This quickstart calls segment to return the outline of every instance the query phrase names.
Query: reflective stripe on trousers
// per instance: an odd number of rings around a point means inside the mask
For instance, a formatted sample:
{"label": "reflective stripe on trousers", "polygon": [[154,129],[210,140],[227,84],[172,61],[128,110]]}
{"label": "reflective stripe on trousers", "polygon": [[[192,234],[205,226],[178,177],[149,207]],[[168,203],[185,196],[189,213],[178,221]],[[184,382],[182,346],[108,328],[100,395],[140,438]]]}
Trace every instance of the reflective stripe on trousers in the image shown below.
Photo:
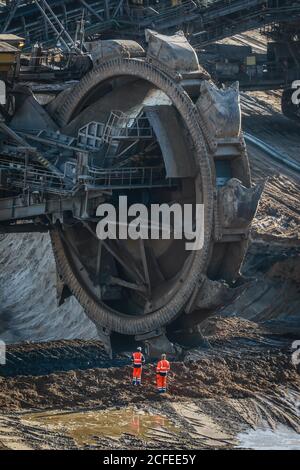
{"label": "reflective stripe on trousers", "polygon": [[142,368],[143,367],[134,367],[133,370],[133,383],[139,383],[141,382]]}
{"label": "reflective stripe on trousers", "polygon": [[168,376],[164,375],[157,374],[156,379],[157,387],[158,391],[166,391],[167,385],[167,377]]}

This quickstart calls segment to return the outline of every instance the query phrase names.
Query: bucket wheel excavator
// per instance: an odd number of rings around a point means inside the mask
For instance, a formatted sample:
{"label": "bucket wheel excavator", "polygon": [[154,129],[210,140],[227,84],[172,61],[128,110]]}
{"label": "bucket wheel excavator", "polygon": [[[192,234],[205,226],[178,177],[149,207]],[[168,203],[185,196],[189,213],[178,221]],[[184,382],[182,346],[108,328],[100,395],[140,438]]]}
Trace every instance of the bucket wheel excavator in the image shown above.
{"label": "bucket wheel excavator", "polygon": [[[14,110],[1,122],[0,191],[0,226],[2,232],[15,231],[49,230],[57,268],[57,287],[59,304],[73,294],[96,326],[103,342],[110,351],[112,341],[128,336],[145,343],[149,354],[155,356],[163,350],[174,354],[173,338],[183,340],[197,334],[199,322],[235,295],[240,281],[240,269],[247,247],[250,225],[255,213],[262,188],[251,186],[248,158],[241,128],[241,115],[237,85],[218,90],[198,61],[197,55],[182,33],[166,36],[146,29],[146,48],[130,40],[106,40],[87,44],[94,65],[79,82],[68,87],[46,105],[39,104],[28,85],[17,83],[7,88],[8,102],[14,102]],[[174,234],[168,239],[132,239],[99,240],[96,234],[98,204],[108,202],[119,211],[120,196],[127,196],[129,204],[195,204],[204,204],[203,248],[192,251],[186,250],[185,241],[177,239]]]}

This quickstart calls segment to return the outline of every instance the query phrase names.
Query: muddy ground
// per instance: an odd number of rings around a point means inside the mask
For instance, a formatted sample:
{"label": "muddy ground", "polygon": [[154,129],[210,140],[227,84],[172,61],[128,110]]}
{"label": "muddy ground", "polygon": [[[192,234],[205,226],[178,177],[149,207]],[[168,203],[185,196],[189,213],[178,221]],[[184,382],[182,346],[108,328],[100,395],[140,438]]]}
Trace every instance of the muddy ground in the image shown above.
{"label": "muddy ground", "polygon": [[[117,357],[110,363],[99,342],[64,341],[38,345],[9,346],[8,351],[7,377],[0,377],[0,405],[2,413],[0,421],[0,441],[9,447],[22,448],[125,448],[158,448],[163,444],[166,448],[213,448],[221,446],[231,447],[238,444],[238,435],[241,431],[267,423],[274,430],[279,423],[296,432],[300,433],[300,418],[297,414],[297,399],[300,395],[300,376],[291,360],[291,343],[294,338],[292,332],[281,336],[269,326],[260,326],[246,319],[217,316],[204,323],[202,328],[206,341],[204,346],[185,352],[183,361],[172,363],[168,393],[164,396],[157,395],[155,387],[155,364],[147,364],[144,370],[142,387],[131,386],[131,366],[117,365],[130,362],[126,355]],[[85,432],[80,432],[80,412],[89,423],[89,412],[98,412],[97,419],[101,421],[101,412],[113,413],[121,413],[130,412],[130,426],[127,433],[114,437],[113,427],[95,440],[95,436],[89,435],[86,441],[78,439],[78,434],[85,436]],[[142,437],[132,428],[139,418],[144,415],[167,420],[167,427],[163,421],[154,422]],[[41,359],[37,364],[39,375],[32,375],[34,371],[27,371],[22,364],[28,353],[31,357],[34,352]],[[77,363],[75,370],[61,371],[62,367],[68,368],[65,358],[65,348],[70,348]],[[98,351],[97,364],[90,368],[89,350]],[[67,414],[71,421],[60,422],[57,416]],[[78,420],[79,432],[76,426],[74,431],[74,420]],[[29,375],[19,375],[21,370]],[[52,372],[48,373],[51,365]]]}

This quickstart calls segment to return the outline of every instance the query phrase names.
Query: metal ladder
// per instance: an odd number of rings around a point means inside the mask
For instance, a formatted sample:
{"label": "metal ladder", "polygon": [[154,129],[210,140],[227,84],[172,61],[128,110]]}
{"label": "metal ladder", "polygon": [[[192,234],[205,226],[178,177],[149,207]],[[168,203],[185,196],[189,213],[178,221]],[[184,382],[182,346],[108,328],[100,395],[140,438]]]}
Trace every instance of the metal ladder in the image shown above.
{"label": "metal ladder", "polygon": [[52,29],[56,35],[56,40],[61,40],[65,47],[69,52],[72,50],[80,51],[66,29],[63,25],[46,0],[34,0],[43,17]]}

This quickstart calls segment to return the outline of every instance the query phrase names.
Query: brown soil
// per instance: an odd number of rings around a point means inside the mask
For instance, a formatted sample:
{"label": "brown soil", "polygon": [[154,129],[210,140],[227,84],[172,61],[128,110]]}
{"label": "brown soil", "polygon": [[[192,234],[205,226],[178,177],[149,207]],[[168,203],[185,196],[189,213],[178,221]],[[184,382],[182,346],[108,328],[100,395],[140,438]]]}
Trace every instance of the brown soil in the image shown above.
{"label": "brown soil", "polygon": [[[278,385],[294,388],[300,387],[299,377],[291,362],[289,347],[291,342],[282,340],[274,344],[268,340],[267,332],[250,321],[236,318],[209,319],[210,331],[213,323],[214,334],[208,336],[210,345],[208,349],[190,351],[183,362],[173,362],[169,382],[170,401],[186,398],[214,398],[217,390],[218,397],[236,398],[249,397],[262,392],[273,394]],[[0,406],[2,411],[30,409],[89,407],[94,406],[101,407],[118,406],[158,399],[155,388],[155,365],[147,364],[143,374],[143,386],[137,389],[131,386],[131,366],[119,367],[97,368],[54,373],[43,376],[21,376],[0,378]],[[35,343],[34,347],[39,351],[40,345]],[[32,350],[33,344],[27,347]]]}
{"label": "brown soil", "polygon": [[[163,448],[209,448],[232,447],[237,443],[236,436],[240,431],[259,426],[266,422],[273,430],[280,423],[300,433],[300,417],[296,412],[297,399],[300,395],[300,376],[291,360],[290,339],[276,334],[269,328],[241,318],[212,317],[201,326],[207,340],[207,347],[193,349],[187,352],[183,361],[171,363],[168,393],[164,396],[158,395],[155,388],[155,364],[146,364],[143,373],[143,386],[137,387],[131,386],[131,366],[105,367],[107,359],[99,359],[99,367],[94,369],[64,371],[38,376],[31,375],[0,378],[0,437],[9,448],[62,449],[89,448],[112,449]],[[165,416],[171,426],[175,426],[174,432],[164,428],[148,430],[150,434],[145,437],[132,435],[131,431],[114,438],[96,433],[85,446],[74,440],[74,423],[88,421],[90,415],[80,415],[80,412],[93,413],[104,410],[122,414],[124,410],[130,413],[131,408],[133,419],[131,430],[141,413],[151,413],[163,422]],[[37,351],[48,352],[54,363],[61,347],[64,351],[67,346],[74,350],[78,347],[77,341],[48,343],[47,348],[39,344],[22,345],[22,353]],[[64,418],[64,427],[55,428],[43,423],[43,416],[50,422],[58,420],[61,415],[67,417],[70,412],[70,418]],[[86,357],[83,344],[80,344],[83,365]],[[8,352],[20,354],[20,349],[10,346]],[[34,414],[42,410],[42,418]]]}

